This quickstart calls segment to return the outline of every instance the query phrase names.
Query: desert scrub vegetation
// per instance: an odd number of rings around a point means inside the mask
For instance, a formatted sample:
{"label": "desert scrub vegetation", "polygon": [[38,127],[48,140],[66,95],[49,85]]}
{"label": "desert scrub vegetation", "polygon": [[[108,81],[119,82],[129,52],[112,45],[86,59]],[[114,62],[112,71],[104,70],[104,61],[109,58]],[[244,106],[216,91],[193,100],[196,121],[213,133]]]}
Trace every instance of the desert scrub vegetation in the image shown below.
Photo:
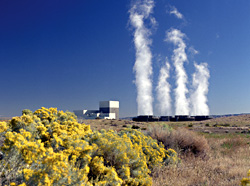
{"label": "desert scrub vegetation", "polygon": [[[206,128],[205,124],[209,123],[211,129],[216,122],[211,121],[204,121],[204,123],[198,122],[197,123],[193,122],[193,127],[188,127],[189,122],[181,122],[177,123],[165,122],[154,122],[150,123],[144,122],[135,122],[126,120],[116,121],[118,126],[112,127],[109,125],[110,121],[106,120],[101,121],[87,120],[86,122],[92,126],[95,126],[97,130],[101,130],[102,128],[111,129],[118,131],[124,129],[123,125],[126,123],[126,127],[134,125],[138,125],[143,133],[147,134],[151,133],[154,139],[160,139],[160,136],[168,136],[172,133],[183,130],[190,134],[184,136],[180,131],[178,137],[176,133],[176,138],[171,138],[179,141],[186,136],[192,136],[195,142],[202,138],[206,142],[204,146],[206,150],[202,151],[206,154],[204,157],[204,153],[193,154],[191,150],[181,150],[182,148],[177,145],[170,146],[179,153],[178,154],[181,159],[180,163],[176,165],[160,166],[154,166],[153,170],[151,170],[152,182],[152,186],[170,186],[174,185],[179,186],[208,186],[212,185],[221,186],[231,186],[240,185],[243,177],[248,178],[246,174],[250,166],[249,156],[250,152],[250,135],[246,133],[238,133],[232,132],[226,133],[223,131],[208,133],[203,133]],[[230,131],[235,124],[233,121],[229,123],[232,127],[227,127]],[[216,128],[219,130],[222,128],[218,127]],[[178,144],[176,141],[172,144]],[[142,128],[146,128],[146,130],[142,130]],[[103,125],[104,123],[108,125]]]}
{"label": "desert scrub vegetation", "polygon": [[[203,156],[181,156],[181,163],[176,166],[154,167],[154,170],[152,171],[153,183],[154,186],[171,185],[184,186],[202,186],[206,185],[227,186],[233,186],[241,184],[245,186],[250,182],[249,175],[243,179],[246,175],[246,173],[249,169],[250,165],[249,158],[250,151],[249,142],[249,138],[247,135],[243,136],[244,135],[230,134],[215,134],[204,134],[207,143],[210,148],[206,153],[208,158],[203,158]],[[200,133],[197,133],[196,136],[204,136]]]}
{"label": "desert scrub vegetation", "polygon": [[0,179],[1,185],[18,185],[22,186],[29,185],[43,185],[47,186],[54,185],[93,185],[97,186],[106,185],[114,186],[118,185],[152,185],[151,173],[154,167],[159,167],[177,163],[179,160],[176,152],[172,149],[166,149],[163,144],[158,142],[150,137],[145,135],[139,131],[131,129],[127,129],[117,132],[110,130],[92,131],[89,125],[81,124],[77,122],[76,117],[73,113],[60,111],[55,108],[42,108],[33,112],[29,110],[24,110],[22,116],[13,118],[7,122],[0,122],[0,140],[1,144],[0,169]]}
{"label": "desert scrub vegetation", "polygon": [[210,149],[207,141],[203,136],[199,135],[196,133],[185,128],[178,128],[174,130],[170,127],[168,125],[164,124],[165,125],[154,125],[149,128],[148,135],[160,142],[164,144],[165,148],[171,148],[176,150],[176,151],[184,156],[191,155],[193,155],[197,157],[203,157],[203,158],[207,157],[209,150]]}

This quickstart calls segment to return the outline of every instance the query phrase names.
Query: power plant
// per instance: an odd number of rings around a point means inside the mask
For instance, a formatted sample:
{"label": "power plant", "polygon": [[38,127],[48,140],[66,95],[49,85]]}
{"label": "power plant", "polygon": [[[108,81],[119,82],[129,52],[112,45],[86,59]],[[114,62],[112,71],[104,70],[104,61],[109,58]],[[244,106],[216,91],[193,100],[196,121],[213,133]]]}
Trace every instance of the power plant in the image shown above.
{"label": "power plant", "polygon": [[148,122],[163,121],[177,122],[186,121],[201,121],[211,119],[213,118],[209,116],[195,116],[183,115],[167,116],[159,116],[159,117],[151,115],[139,115],[141,116],[134,117],[133,120],[134,121]]}
{"label": "power plant", "polygon": [[[189,56],[187,51],[189,50],[186,41],[189,38],[180,30],[172,27],[166,31],[164,41],[174,46],[171,58],[166,57],[164,63],[160,68],[156,90],[157,102],[158,100],[157,107],[160,115],[165,117],[159,117],[160,120],[185,121],[200,120],[208,119],[209,111],[207,95],[208,94],[210,73],[206,62],[200,63],[194,63],[194,67],[195,71],[192,75],[192,82],[191,86],[188,85],[189,81],[187,71],[186,73],[185,65],[188,61]],[[137,3],[133,3],[129,12],[130,23],[133,29],[133,40],[135,47],[136,54],[135,57],[135,61],[133,69],[135,73],[135,83],[137,91],[137,112],[139,116],[133,119],[136,120],[155,120],[153,113],[153,84],[153,62],[152,56],[154,56],[151,49],[152,45],[151,30],[157,22],[152,15],[154,6],[154,1],[149,1],[134,1]],[[171,66],[174,66],[175,78],[175,87],[169,83],[169,79],[171,76]],[[175,96],[175,116],[171,118],[172,112],[172,95]],[[192,56],[193,55],[199,53],[193,48]],[[203,116],[201,117],[188,117],[189,114],[196,116]],[[160,61],[164,61],[161,58]]]}
{"label": "power plant", "polygon": [[75,110],[73,111],[79,120],[80,119],[119,119],[119,101],[100,101],[99,104],[99,110]]}

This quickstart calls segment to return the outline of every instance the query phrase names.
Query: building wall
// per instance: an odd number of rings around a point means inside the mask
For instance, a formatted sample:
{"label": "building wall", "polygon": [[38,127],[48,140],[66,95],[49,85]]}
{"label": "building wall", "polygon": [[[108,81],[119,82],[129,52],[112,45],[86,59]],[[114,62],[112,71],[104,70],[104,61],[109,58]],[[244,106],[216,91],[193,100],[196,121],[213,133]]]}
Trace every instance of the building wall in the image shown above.
{"label": "building wall", "polygon": [[99,108],[109,108],[107,107],[115,108],[119,108],[119,101],[100,101],[99,104]]}
{"label": "building wall", "polygon": [[85,112],[85,110],[73,110],[73,111],[77,117],[79,116],[83,116]]}
{"label": "building wall", "polygon": [[100,108],[100,112],[105,113],[115,113],[116,117],[115,119],[119,119],[119,108]]}
{"label": "building wall", "polygon": [[119,119],[119,101],[100,101],[99,104],[99,110],[75,110],[73,111],[78,118],[85,119],[94,119],[98,117],[104,119]]}
{"label": "building wall", "polygon": [[115,113],[115,117],[116,115],[115,119],[119,119],[119,101],[100,101],[99,104],[99,108],[100,112],[105,113]]}
{"label": "building wall", "polygon": [[98,110],[84,110],[84,114],[96,114],[101,112]]}
{"label": "building wall", "polygon": [[100,114],[100,118],[105,119],[116,119],[116,114],[114,113],[102,113],[104,114]]}
{"label": "building wall", "polygon": [[75,110],[73,111],[78,118],[90,118],[88,119],[92,118],[94,119],[99,116],[100,113],[99,110]]}

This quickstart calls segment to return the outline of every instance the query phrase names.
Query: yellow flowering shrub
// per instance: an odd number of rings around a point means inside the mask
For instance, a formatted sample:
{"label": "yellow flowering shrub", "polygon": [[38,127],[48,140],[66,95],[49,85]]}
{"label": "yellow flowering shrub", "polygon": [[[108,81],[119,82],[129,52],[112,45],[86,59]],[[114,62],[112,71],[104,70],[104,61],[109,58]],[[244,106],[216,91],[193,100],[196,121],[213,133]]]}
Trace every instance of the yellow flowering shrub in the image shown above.
{"label": "yellow flowering shrub", "polygon": [[[96,132],[92,134],[90,140],[90,144],[95,144],[99,147],[93,154],[98,157],[103,157],[103,162],[105,167],[114,167],[117,172],[119,177],[124,180],[124,184],[131,185],[151,185],[152,181],[151,177],[149,175],[150,171],[147,165],[146,157],[142,151],[137,144],[133,144],[129,137],[126,134],[120,135],[115,132],[111,130],[109,131],[101,130],[100,132]],[[99,173],[94,170],[90,169],[90,172],[94,178],[98,177]]]}
{"label": "yellow flowering shrub", "polygon": [[122,135],[126,134],[131,140],[133,144],[137,144],[138,148],[140,148],[143,152],[146,157],[147,163],[150,168],[152,168],[154,166],[162,164],[162,163],[167,164],[171,162],[172,163],[177,163],[179,160],[177,156],[177,153],[172,149],[165,149],[163,144],[161,143],[158,144],[157,140],[153,139],[149,136],[144,135],[144,134],[137,130],[130,129],[126,129],[122,131],[121,130],[120,135]]}
{"label": "yellow flowering shrub", "polygon": [[9,127],[7,123],[5,122],[0,122],[0,132],[1,134],[6,131],[7,131],[7,130]]}
{"label": "yellow flowering shrub", "polygon": [[[72,113],[59,111],[54,108],[41,108],[33,113],[26,110],[21,117],[14,117],[10,122],[9,131],[5,132],[5,141],[2,150],[4,153],[4,158],[1,162],[0,168],[5,169],[1,173],[7,182],[15,178],[17,180],[24,178],[24,182],[28,185],[53,185],[74,184],[72,185],[88,184],[88,180],[87,176],[89,172],[90,153],[93,148],[84,140],[85,136],[92,132],[89,126],[77,122],[76,118]],[[8,160],[11,157],[17,157],[16,159],[21,162],[18,164],[17,169],[13,169],[12,162]],[[7,174],[9,175],[8,168],[6,167],[10,167],[16,175],[13,175],[9,178]]]}
{"label": "yellow flowering shrub", "polygon": [[241,181],[241,185],[244,186],[250,186],[250,169],[247,174],[247,178],[243,178]]}
{"label": "yellow flowering shrub", "polygon": [[158,143],[150,137],[145,135],[139,131],[128,129],[119,132],[102,130],[93,132],[88,125],[78,123],[76,117],[73,113],[60,111],[55,108],[46,108],[42,107],[34,112],[27,110],[23,110],[22,116],[13,118],[8,122],[0,122],[0,139],[2,142],[1,150],[3,157],[0,162],[1,185],[19,185],[23,186],[36,185],[40,186],[61,185],[90,185],[100,186],[109,185],[113,186],[126,185],[152,185],[152,180],[150,176],[150,170],[153,166],[167,164],[171,162],[176,163],[178,159],[175,151],[170,149],[165,150],[163,145]]}

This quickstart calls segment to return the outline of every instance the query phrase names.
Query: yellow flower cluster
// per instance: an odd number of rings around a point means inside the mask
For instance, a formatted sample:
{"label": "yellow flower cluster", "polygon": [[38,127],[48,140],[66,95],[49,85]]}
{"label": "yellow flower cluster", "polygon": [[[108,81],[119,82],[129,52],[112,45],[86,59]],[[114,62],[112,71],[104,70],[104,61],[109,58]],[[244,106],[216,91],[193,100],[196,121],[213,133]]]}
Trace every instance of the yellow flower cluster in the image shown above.
{"label": "yellow flower cluster", "polygon": [[241,185],[244,186],[250,186],[250,171],[249,169],[247,176],[247,178],[243,178],[241,181]]}
{"label": "yellow flower cluster", "polygon": [[[89,186],[93,185],[100,186],[109,185],[113,186],[126,185],[152,185],[152,179],[150,176],[150,168],[156,165],[167,164],[170,162],[174,163],[178,161],[177,154],[173,149],[165,150],[163,145],[149,137],[138,131],[130,129],[124,130],[118,133],[112,130],[108,131],[102,130],[93,132],[88,125],[78,123],[74,114],[69,112],[57,111],[57,108],[41,108],[34,112],[25,109],[22,116],[13,118],[10,122],[0,122],[0,134],[5,140],[1,150],[4,154],[4,158],[0,162],[0,170],[5,170],[0,173],[5,183],[16,185],[16,183],[9,181],[22,180],[21,186],[36,185],[40,186],[61,185],[85,185]],[[9,157],[16,158],[18,166],[11,179],[6,175],[10,175],[12,162],[9,161]]]}
{"label": "yellow flower cluster", "polygon": [[147,163],[150,168],[159,165],[163,163],[165,164],[172,163],[178,163],[179,161],[179,159],[176,152],[172,149],[165,150],[164,146],[162,143],[158,144],[158,142],[150,137],[145,135],[139,131],[138,130],[126,129],[122,131],[121,130],[120,135],[127,135],[131,140],[133,144],[137,144],[137,148],[139,148],[143,152],[146,157]]}
{"label": "yellow flower cluster", "polygon": [[4,132],[9,128],[6,122],[0,122],[0,133],[3,133]]}
{"label": "yellow flower cluster", "polygon": [[[97,151],[93,152],[99,157],[103,157],[102,163],[107,167],[114,167],[118,175],[123,181],[123,185],[151,185],[152,181],[151,177],[149,175],[150,171],[147,165],[146,157],[142,151],[137,144],[133,144],[129,137],[126,134],[122,135],[111,130],[109,131],[102,130],[99,132],[94,132],[90,137],[89,143],[97,145],[98,147]],[[95,177],[101,174],[94,169],[91,169],[90,175],[91,174]]]}
{"label": "yellow flower cluster", "polygon": [[[23,167],[20,168],[20,178],[23,174],[24,182],[28,185],[61,185],[65,184],[82,185],[91,185],[88,181],[89,165],[91,158],[91,151],[94,147],[89,145],[85,138],[88,134],[92,133],[89,126],[77,123],[75,116],[71,113],[65,113],[54,108],[46,109],[48,108],[41,108],[33,113],[31,112],[26,112],[20,117],[14,117],[10,122],[10,126],[8,130],[5,129],[6,124],[1,122],[0,127],[5,131],[5,142],[2,149],[6,157],[10,157],[13,150],[20,155],[18,157],[22,158],[25,163]],[[8,163],[7,159],[5,163]]]}

